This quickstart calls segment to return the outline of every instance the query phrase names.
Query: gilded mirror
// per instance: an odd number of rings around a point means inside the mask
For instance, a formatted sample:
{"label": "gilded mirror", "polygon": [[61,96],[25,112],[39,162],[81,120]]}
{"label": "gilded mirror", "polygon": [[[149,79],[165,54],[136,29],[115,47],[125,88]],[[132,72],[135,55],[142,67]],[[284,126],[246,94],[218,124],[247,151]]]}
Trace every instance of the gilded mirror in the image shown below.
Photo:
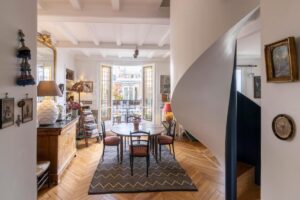
{"label": "gilded mirror", "polygon": [[52,43],[52,42],[50,34],[45,33],[47,34],[38,33],[37,38],[37,82],[38,82],[42,80],[56,80],[56,49]]}

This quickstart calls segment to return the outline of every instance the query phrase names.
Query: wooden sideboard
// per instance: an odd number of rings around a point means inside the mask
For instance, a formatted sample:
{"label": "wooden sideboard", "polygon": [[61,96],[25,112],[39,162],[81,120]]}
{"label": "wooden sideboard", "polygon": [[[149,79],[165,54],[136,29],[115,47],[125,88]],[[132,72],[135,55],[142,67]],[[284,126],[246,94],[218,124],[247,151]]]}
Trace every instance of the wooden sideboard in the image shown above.
{"label": "wooden sideboard", "polygon": [[51,162],[49,171],[50,175],[50,179],[52,183],[58,184],[65,169],[70,163],[76,154],[76,125],[78,121],[78,118],[70,120],[65,120],[61,122],[58,122],[53,125],[43,126],[39,126],[37,129],[37,161],[45,161],[47,160]]}

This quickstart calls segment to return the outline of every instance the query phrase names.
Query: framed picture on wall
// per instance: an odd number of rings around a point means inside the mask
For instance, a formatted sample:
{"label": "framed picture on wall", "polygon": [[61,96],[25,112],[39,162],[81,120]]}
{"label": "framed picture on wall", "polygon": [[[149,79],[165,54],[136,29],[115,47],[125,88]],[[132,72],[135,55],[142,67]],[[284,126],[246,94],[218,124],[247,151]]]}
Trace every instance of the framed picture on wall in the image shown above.
{"label": "framed picture on wall", "polygon": [[93,81],[83,81],[84,85],[84,92],[89,93],[93,93]]}
{"label": "framed picture on wall", "polygon": [[6,128],[11,126],[14,125],[14,98],[3,98],[5,99],[0,99],[0,108],[1,112],[0,125],[0,129]]}
{"label": "framed picture on wall", "polygon": [[295,38],[293,37],[288,37],[288,38],[278,41],[268,45],[265,45],[265,57],[266,63],[267,81],[270,82],[287,82],[294,81],[298,80],[298,69],[296,49]]}
{"label": "framed picture on wall", "polygon": [[25,123],[33,120],[33,99],[31,98],[27,98],[29,99],[24,99],[25,104],[24,105],[22,108],[22,123]]}
{"label": "framed picture on wall", "polygon": [[254,89],[254,98],[261,98],[261,76],[255,76],[253,77]]}
{"label": "framed picture on wall", "polygon": [[170,76],[168,75],[161,75],[160,78],[160,93],[163,94],[169,94],[170,92]]}

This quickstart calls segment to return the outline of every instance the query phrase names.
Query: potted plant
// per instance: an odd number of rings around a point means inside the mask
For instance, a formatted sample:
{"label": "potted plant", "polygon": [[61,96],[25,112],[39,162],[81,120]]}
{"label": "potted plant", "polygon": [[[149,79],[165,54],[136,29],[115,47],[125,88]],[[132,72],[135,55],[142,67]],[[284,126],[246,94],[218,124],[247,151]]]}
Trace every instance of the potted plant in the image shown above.
{"label": "potted plant", "polygon": [[69,109],[73,110],[72,111],[72,117],[78,117],[78,112],[80,108],[80,104],[76,102],[71,101],[68,103]]}
{"label": "potted plant", "polygon": [[133,118],[134,130],[137,131],[139,130],[139,125],[141,121],[141,117],[138,115],[134,115]]}

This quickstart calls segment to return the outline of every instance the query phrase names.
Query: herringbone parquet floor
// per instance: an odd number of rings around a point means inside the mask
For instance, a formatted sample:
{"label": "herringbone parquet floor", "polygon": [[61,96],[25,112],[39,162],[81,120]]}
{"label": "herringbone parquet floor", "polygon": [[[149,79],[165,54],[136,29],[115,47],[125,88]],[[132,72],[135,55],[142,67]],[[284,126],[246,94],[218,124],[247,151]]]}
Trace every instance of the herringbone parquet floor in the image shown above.
{"label": "herringbone parquet floor", "polygon": [[87,148],[82,148],[77,151],[77,155],[73,160],[63,175],[61,183],[58,185],[49,189],[44,189],[39,192],[38,199],[41,200],[146,200],[150,199],[161,200],[183,200],[224,200],[224,173],[215,159],[206,148],[205,146],[197,142],[176,141],[175,145],[176,157],[180,164],[186,171],[198,188],[198,192],[160,192],[144,193],[116,194],[94,195],[88,195],[88,189],[101,155],[101,145],[95,142]]}

